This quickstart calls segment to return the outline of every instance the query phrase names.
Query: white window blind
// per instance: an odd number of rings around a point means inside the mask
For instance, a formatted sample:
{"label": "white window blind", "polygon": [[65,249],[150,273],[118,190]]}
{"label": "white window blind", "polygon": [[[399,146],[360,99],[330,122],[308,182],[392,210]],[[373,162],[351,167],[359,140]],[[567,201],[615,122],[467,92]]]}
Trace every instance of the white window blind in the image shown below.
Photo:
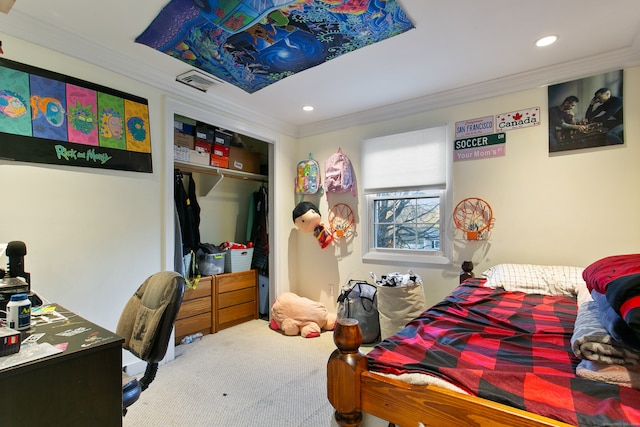
{"label": "white window blind", "polygon": [[364,140],[361,146],[362,176],[362,187],[365,194],[405,190],[412,188],[423,188],[444,189],[446,185],[446,164],[447,130],[446,126],[432,128],[380,137]]}

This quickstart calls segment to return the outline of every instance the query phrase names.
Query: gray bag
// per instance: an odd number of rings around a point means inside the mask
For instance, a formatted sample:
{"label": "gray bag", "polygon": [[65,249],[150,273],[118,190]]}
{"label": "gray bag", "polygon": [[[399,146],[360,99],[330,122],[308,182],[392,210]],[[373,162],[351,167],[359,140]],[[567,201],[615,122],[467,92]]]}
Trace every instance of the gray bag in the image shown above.
{"label": "gray bag", "polygon": [[337,318],[352,318],[358,320],[362,335],[364,344],[376,342],[380,334],[380,323],[377,305],[377,287],[365,281],[350,280],[343,289],[337,300],[338,304],[337,313]]}

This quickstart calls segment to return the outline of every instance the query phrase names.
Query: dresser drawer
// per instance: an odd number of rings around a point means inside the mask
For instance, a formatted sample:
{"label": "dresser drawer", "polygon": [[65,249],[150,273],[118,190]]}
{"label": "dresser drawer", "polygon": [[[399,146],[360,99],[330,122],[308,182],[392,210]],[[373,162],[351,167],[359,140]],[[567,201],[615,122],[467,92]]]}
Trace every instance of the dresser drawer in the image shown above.
{"label": "dresser drawer", "polygon": [[218,296],[218,308],[221,309],[240,304],[255,301],[255,288],[247,288],[238,290],[235,291],[227,292]]}
{"label": "dresser drawer", "polygon": [[176,319],[182,319],[200,314],[206,313],[210,313],[212,309],[211,302],[211,298],[207,296],[202,298],[188,300],[182,302],[180,309],[177,315]]}
{"label": "dresser drawer", "polygon": [[175,342],[179,344],[183,337],[199,332],[206,334],[211,333],[212,319],[211,311],[207,313],[202,314],[175,321]]}
{"label": "dresser drawer", "polygon": [[231,273],[219,275],[216,276],[217,290],[219,295],[224,293],[247,288],[256,288],[257,285],[256,280],[256,274],[255,270],[249,270],[244,272]]}
{"label": "dresser drawer", "polygon": [[183,305],[184,301],[199,298],[212,295],[212,276],[206,276],[201,278],[198,284],[195,289],[185,288],[183,299]]}
{"label": "dresser drawer", "polygon": [[256,302],[253,301],[218,310],[218,317],[219,329],[223,329],[255,318],[256,306]]}
{"label": "dresser drawer", "polygon": [[254,319],[258,319],[258,298],[257,275],[255,269],[242,272],[228,273],[215,276],[215,280],[213,300],[214,332]]}

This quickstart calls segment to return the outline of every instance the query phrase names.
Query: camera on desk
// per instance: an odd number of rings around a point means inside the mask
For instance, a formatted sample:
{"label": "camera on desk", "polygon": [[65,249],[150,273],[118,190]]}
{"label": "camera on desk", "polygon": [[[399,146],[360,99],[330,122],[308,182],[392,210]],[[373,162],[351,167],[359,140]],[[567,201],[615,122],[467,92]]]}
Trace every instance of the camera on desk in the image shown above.
{"label": "camera on desk", "polygon": [[31,290],[31,286],[30,273],[24,271],[24,257],[27,253],[25,242],[17,241],[12,241],[7,244],[6,251],[6,255],[8,258],[8,271],[0,270],[0,310],[6,310],[6,305],[10,300],[12,295],[26,293],[33,307],[42,306],[42,300],[35,294]]}

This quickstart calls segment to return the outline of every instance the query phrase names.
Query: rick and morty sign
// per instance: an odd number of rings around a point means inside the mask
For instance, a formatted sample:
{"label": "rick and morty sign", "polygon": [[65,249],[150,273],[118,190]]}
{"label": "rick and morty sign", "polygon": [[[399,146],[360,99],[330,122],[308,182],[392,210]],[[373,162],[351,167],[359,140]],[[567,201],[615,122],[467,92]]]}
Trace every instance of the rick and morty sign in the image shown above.
{"label": "rick and morty sign", "polygon": [[152,172],[151,145],[149,130],[149,116],[147,100],[81,80],[0,58],[0,158],[5,160],[145,172]]}
{"label": "rick and morty sign", "polygon": [[415,27],[395,0],[171,0],[136,41],[180,60],[234,85],[249,93],[255,92],[284,78],[342,55],[402,33]]}

